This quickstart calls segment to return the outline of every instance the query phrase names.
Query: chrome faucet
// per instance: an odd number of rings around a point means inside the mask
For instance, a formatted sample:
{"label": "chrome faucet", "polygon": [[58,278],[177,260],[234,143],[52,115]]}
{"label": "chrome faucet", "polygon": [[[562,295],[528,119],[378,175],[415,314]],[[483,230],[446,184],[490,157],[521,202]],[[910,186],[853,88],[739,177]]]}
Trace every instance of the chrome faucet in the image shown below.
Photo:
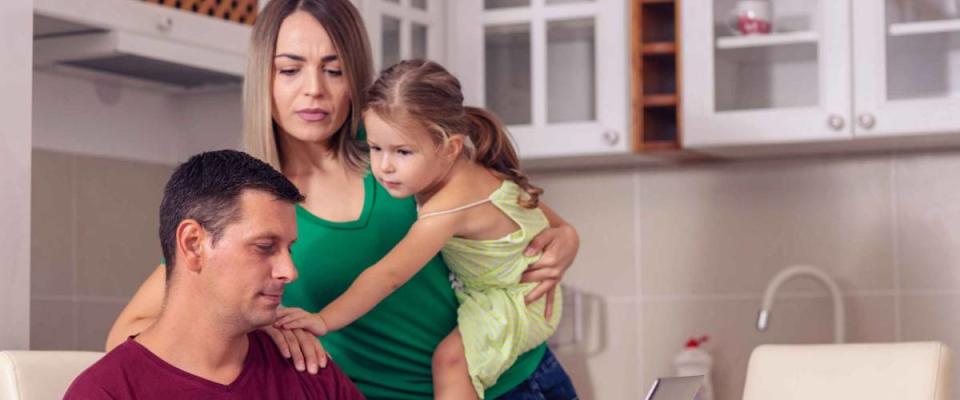
{"label": "chrome faucet", "polygon": [[838,286],[834,280],[822,270],[813,266],[798,265],[784,269],[772,278],[768,284],[763,298],[762,307],[759,312],[757,323],[757,329],[762,332],[766,330],[768,326],[775,293],[783,283],[797,276],[805,275],[818,279],[829,291],[833,300],[834,332],[834,343],[841,343],[845,342],[845,317],[843,299]]}

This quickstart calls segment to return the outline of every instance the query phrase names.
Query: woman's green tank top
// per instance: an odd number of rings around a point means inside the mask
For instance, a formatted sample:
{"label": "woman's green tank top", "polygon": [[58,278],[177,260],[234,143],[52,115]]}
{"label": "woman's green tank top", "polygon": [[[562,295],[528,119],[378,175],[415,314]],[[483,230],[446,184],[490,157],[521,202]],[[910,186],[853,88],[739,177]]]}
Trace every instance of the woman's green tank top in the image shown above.
{"label": "woman's green tank top", "polygon": [[[456,324],[457,301],[451,288],[447,266],[438,254],[407,283],[350,326],[321,338],[324,346],[334,360],[370,399],[432,399],[431,356],[437,344],[452,331]],[[298,268],[299,278],[287,286],[283,301],[284,305],[316,312],[343,293],[365,268],[373,265],[388,253],[405,235],[416,219],[414,199],[394,199],[368,174],[364,179],[364,207],[359,220],[348,222],[329,222],[318,217],[301,207],[297,206],[298,239],[293,248],[293,259]],[[520,357],[511,369],[503,374],[495,385],[486,391],[486,398],[496,398],[528,378],[538,365],[545,351],[545,346],[541,345]]]}

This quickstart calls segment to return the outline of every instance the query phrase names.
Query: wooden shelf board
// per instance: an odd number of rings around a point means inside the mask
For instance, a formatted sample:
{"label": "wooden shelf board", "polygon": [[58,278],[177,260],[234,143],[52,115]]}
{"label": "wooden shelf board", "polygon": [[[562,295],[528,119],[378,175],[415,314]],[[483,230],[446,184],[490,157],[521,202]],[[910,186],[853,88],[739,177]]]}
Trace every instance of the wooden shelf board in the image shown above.
{"label": "wooden shelf board", "polygon": [[679,101],[678,95],[674,94],[659,94],[655,95],[647,95],[643,97],[643,103],[644,107],[661,107],[676,106]]}
{"label": "wooden shelf board", "polygon": [[679,143],[672,141],[654,141],[650,142],[646,142],[642,143],[640,151],[642,152],[649,151],[657,151],[674,150],[678,150],[680,147]]}
{"label": "wooden shelf board", "polygon": [[643,55],[675,54],[677,49],[676,42],[653,42],[651,43],[644,43],[641,47],[641,51]]}

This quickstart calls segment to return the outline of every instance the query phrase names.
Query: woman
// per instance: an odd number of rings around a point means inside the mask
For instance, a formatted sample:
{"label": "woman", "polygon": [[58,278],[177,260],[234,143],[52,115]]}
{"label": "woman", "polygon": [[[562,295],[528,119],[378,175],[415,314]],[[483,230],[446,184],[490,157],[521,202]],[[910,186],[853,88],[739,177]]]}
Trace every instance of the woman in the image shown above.
{"label": "woman", "polygon": [[[357,139],[364,89],[370,84],[372,72],[370,48],[359,12],[346,0],[272,0],[261,13],[254,28],[244,88],[244,133],[246,150],[282,171],[308,198],[297,210],[298,238],[292,253],[301,277],[285,289],[284,304],[315,312],[344,292],[361,271],[383,257],[403,237],[417,217],[413,199],[394,200],[366,171],[365,150]],[[432,395],[431,358],[434,347],[455,327],[457,305],[442,258],[436,256],[415,277],[362,318],[345,329],[324,337],[324,346],[369,398],[427,398]],[[562,399],[575,398],[569,379],[544,345],[524,354],[485,395],[490,397],[519,398],[530,395]],[[544,251],[544,256],[525,273],[524,280],[541,283],[526,299],[535,300],[554,287],[572,262],[579,244],[575,230],[544,206],[552,227],[533,240],[530,252]],[[163,270],[159,267],[146,281],[112,327],[107,345],[108,349],[151,324],[161,310],[164,288]],[[303,331],[269,330],[284,353],[294,359],[297,368],[314,370],[326,357],[316,340]]]}

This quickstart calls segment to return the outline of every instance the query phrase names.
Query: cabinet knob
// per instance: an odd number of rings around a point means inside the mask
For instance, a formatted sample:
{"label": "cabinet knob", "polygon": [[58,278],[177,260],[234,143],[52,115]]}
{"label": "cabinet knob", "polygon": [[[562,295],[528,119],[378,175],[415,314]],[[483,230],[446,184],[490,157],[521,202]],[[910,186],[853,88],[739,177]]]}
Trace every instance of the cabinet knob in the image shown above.
{"label": "cabinet knob", "polygon": [[845,122],[844,118],[842,116],[835,114],[831,114],[829,117],[827,122],[830,128],[838,131],[844,128]]}
{"label": "cabinet knob", "polygon": [[173,25],[173,17],[167,16],[160,19],[157,24],[156,27],[159,31],[164,32],[168,32],[172,29]]}
{"label": "cabinet knob", "polygon": [[618,131],[612,130],[605,130],[602,135],[604,140],[607,144],[612,146],[617,144],[620,139],[620,135]]}
{"label": "cabinet knob", "polygon": [[876,120],[873,114],[869,113],[863,113],[858,116],[858,123],[861,128],[866,129],[871,129],[875,126]]}

